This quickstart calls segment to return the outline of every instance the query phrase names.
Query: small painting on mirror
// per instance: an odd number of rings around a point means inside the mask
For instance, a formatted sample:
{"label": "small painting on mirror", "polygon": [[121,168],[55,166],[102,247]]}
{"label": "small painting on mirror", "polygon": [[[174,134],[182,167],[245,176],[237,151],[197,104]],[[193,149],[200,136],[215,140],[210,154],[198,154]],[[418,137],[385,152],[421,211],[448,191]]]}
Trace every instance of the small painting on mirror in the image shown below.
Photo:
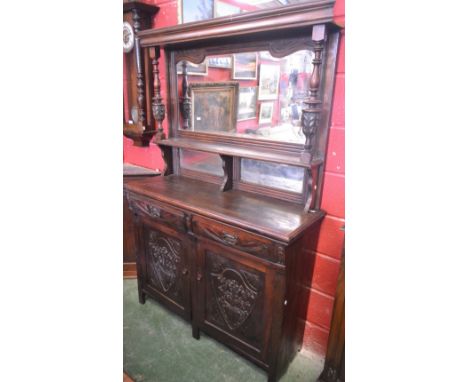
{"label": "small painting on mirror", "polygon": [[209,57],[208,60],[208,66],[211,67],[227,69],[231,69],[232,65],[232,57],[230,56],[217,56],[213,57]]}
{"label": "small painting on mirror", "polygon": [[[190,62],[186,62],[187,66],[187,74],[190,75],[207,76],[208,74],[208,70],[206,60],[200,64],[194,64]],[[177,63],[177,74],[183,74],[182,62]]]}
{"label": "small painting on mirror", "polygon": [[234,54],[233,63],[234,61],[233,68],[233,79],[244,80],[253,80],[257,79],[257,53],[255,52],[253,53],[248,53]]}
{"label": "small painting on mirror", "polygon": [[239,93],[238,112],[237,121],[241,121],[245,120],[254,119],[256,118],[257,94],[257,87],[239,87]]}
{"label": "small painting on mirror", "polygon": [[259,124],[271,124],[273,116],[274,102],[264,102],[260,104],[259,120]]}
{"label": "small painting on mirror", "polygon": [[181,0],[182,19],[182,23],[186,23],[191,22],[204,20],[213,18],[213,0]]}
{"label": "small painting on mirror", "polygon": [[191,83],[188,90],[192,100],[192,128],[194,131],[223,132],[235,132],[237,115],[239,85],[235,82],[224,82],[202,83]]}
{"label": "small painting on mirror", "polygon": [[260,67],[259,92],[258,100],[273,100],[277,99],[278,95],[279,84],[280,74],[280,65],[262,64]]}

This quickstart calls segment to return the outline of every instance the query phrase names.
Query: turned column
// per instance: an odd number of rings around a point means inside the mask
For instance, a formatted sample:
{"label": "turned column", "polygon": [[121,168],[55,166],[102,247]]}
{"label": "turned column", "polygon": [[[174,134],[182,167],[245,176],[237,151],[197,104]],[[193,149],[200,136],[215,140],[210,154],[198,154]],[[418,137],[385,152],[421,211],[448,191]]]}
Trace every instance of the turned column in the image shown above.
{"label": "turned column", "polygon": [[183,122],[182,128],[185,130],[190,128],[191,114],[191,99],[189,95],[188,84],[187,65],[187,61],[182,61],[182,89],[181,108],[182,112]]}
{"label": "turned column", "polygon": [[153,54],[152,64],[153,74],[153,88],[152,109],[153,115],[156,122],[156,129],[155,142],[165,138],[163,129],[162,124],[165,117],[165,107],[161,93],[161,84],[159,74],[159,70],[160,48],[156,47],[152,48]]}
{"label": "turned column", "polygon": [[135,33],[135,45],[134,47],[136,63],[137,73],[137,92],[138,114],[138,127],[143,130],[146,130],[146,121],[145,98],[145,78],[143,68],[143,64],[142,51],[140,45],[140,39],[138,36],[138,32],[140,31],[141,25],[140,21],[141,19],[138,8],[133,8],[132,11],[133,20],[134,24],[133,25]]}
{"label": "turned column", "polygon": [[322,101],[319,94],[320,93],[321,77],[322,53],[323,53],[325,36],[325,25],[314,25],[312,35],[314,58],[312,62],[313,69],[309,84],[308,96],[304,101],[304,106],[302,112],[302,130],[306,138],[302,155],[302,157],[311,161],[313,153],[313,143],[320,121],[320,116],[322,109]]}

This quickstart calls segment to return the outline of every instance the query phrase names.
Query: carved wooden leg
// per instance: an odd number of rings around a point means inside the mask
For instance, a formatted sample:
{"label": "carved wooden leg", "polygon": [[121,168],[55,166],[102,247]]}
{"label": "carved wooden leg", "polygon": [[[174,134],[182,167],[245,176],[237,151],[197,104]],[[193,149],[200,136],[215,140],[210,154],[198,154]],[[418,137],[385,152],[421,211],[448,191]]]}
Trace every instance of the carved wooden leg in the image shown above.
{"label": "carved wooden leg", "polygon": [[146,296],[144,292],[140,289],[142,288],[138,288],[139,303],[141,304],[145,304],[146,300]]}
{"label": "carved wooden leg", "polygon": [[271,382],[277,382],[277,375],[276,370],[271,370],[273,371],[268,372],[268,380],[266,381]]}
{"label": "carved wooden leg", "polygon": [[193,325],[192,326],[192,334],[193,338],[199,340],[200,338],[200,332],[199,328]]}

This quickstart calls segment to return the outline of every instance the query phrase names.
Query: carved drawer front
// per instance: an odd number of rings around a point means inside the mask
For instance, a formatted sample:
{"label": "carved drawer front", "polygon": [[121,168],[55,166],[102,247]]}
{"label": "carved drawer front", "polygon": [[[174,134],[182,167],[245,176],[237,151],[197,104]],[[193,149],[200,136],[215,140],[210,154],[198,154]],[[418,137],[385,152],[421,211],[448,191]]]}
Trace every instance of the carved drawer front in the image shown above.
{"label": "carved drawer front", "polygon": [[145,279],[146,289],[152,294],[168,303],[173,305],[178,310],[182,312],[187,312],[190,305],[188,299],[189,277],[189,273],[186,255],[186,248],[183,239],[149,227],[145,226],[144,231],[145,258],[143,266],[145,270]]}
{"label": "carved drawer front", "polygon": [[197,294],[200,305],[197,309],[196,318],[197,325],[214,337],[234,346],[264,363],[268,349],[268,321],[272,319],[268,314],[270,303],[266,291],[269,280],[266,270],[244,262],[235,254],[230,253],[229,249],[211,245],[198,244],[198,257],[199,269],[196,276]]}
{"label": "carved drawer front", "polygon": [[195,234],[202,236],[227,246],[265,258],[271,261],[278,262],[277,251],[273,242],[268,239],[242,230],[234,227],[204,218],[197,216],[193,216],[193,230]]}
{"label": "carved drawer front", "polygon": [[174,208],[155,201],[132,196],[128,196],[130,209],[136,213],[150,218],[153,220],[160,222],[173,227],[181,231],[186,231],[185,221],[185,217],[183,212]]}

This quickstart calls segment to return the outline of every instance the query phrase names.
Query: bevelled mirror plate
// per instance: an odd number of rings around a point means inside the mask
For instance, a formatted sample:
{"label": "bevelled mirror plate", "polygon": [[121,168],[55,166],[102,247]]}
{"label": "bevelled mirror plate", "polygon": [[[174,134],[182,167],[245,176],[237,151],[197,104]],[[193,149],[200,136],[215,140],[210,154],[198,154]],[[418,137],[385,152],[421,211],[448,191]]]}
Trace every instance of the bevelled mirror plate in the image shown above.
{"label": "bevelled mirror plate", "polygon": [[304,185],[304,177],[305,173],[303,168],[288,165],[242,158],[241,161],[241,181],[296,193],[301,193]]}
{"label": "bevelled mirror plate", "polygon": [[180,149],[180,164],[181,168],[187,170],[200,172],[216,176],[223,176],[224,174],[222,166],[222,162],[219,155],[210,153],[192,150],[184,149]]}
{"label": "bevelled mirror plate", "polygon": [[[201,64],[187,63],[188,94],[190,98],[191,110],[188,127],[184,129],[183,116],[179,116],[179,129],[188,131],[291,143],[304,144],[305,140],[301,124],[301,113],[304,99],[308,96],[308,86],[312,70],[313,51],[301,50],[281,58],[274,57],[267,51],[252,52],[207,56]],[[182,93],[183,67],[180,61],[177,66],[179,98]]]}

